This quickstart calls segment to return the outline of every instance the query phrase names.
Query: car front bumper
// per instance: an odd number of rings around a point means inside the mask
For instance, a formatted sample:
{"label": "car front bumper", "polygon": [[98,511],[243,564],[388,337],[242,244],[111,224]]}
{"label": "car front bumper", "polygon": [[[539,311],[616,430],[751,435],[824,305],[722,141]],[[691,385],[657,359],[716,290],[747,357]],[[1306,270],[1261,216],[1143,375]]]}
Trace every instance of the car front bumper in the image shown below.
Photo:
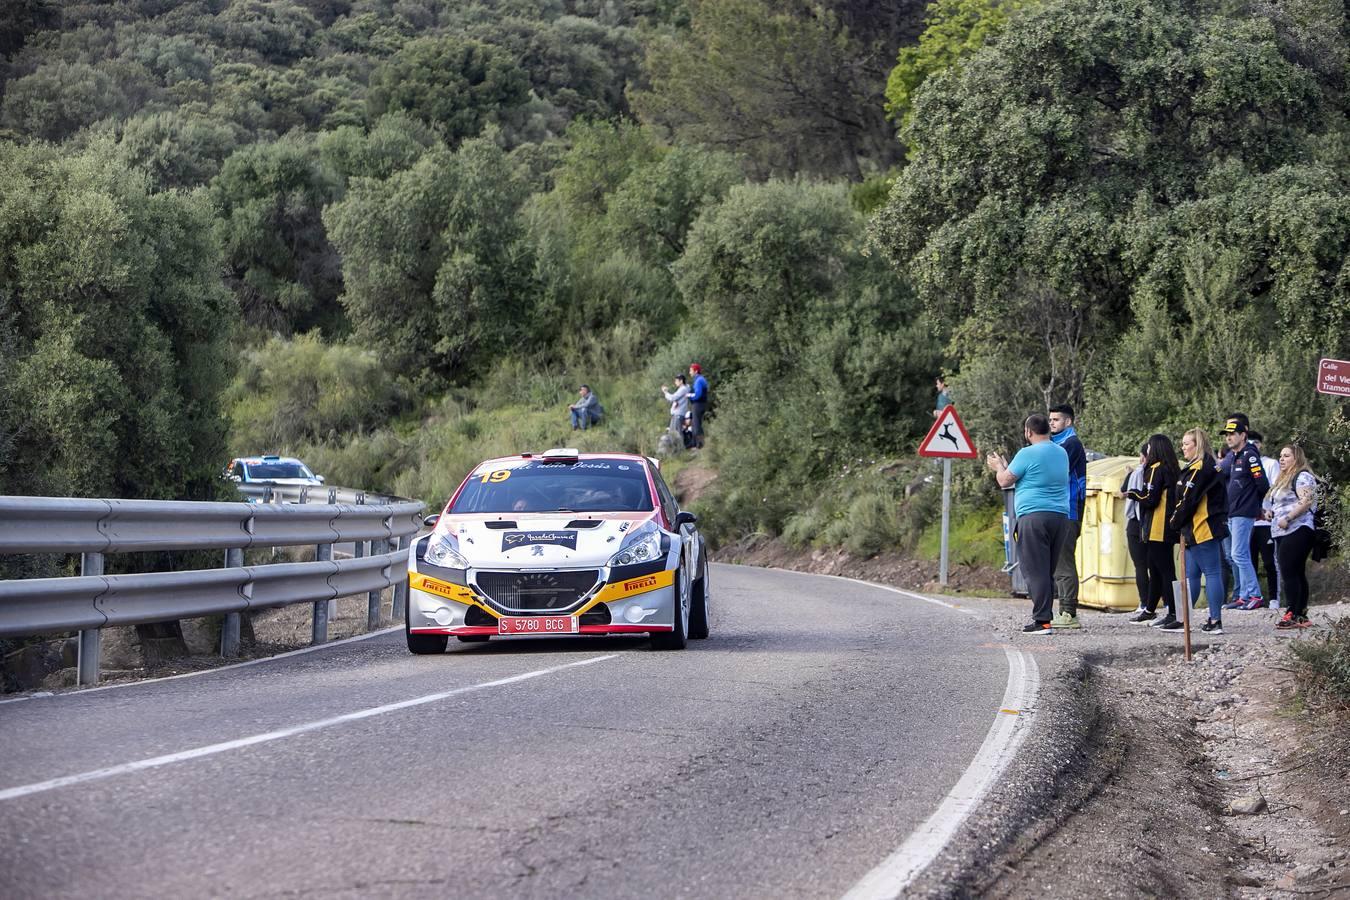
{"label": "car front bumper", "polygon": [[[672,569],[639,577],[600,585],[569,615],[578,620],[570,634],[591,635],[669,632],[673,630],[678,586]],[[497,621],[508,614],[498,610],[475,588],[469,585],[455,584],[413,571],[409,573],[408,629],[411,633],[468,636],[499,635]],[[583,621],[596,618],[610,620],[605,624]],[[568,632],[549,635],[569,636]],[[484,613],[491,619],[484,622]],[[476,624],[467,624],[470,617]]]}

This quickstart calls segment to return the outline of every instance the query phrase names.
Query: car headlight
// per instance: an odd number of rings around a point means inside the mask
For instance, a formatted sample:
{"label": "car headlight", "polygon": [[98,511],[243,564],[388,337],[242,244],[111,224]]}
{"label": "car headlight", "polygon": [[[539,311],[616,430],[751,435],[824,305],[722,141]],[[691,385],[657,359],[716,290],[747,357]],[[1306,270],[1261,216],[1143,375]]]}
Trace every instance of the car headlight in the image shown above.
{"label": "car headlight", "polygon": [[624,547],[609,560],[609,566],[625,566],[652,561],[662,556],[662,542],[660,532],[650,531],[636,539],[631,543]]}
{"label": "car headlight", "polygon": [[469,565],[465,557],[457,550],[454,538],[449,535],[442,535],[430,544],[424,557],[425,561],[432,565],[444,568],[468,569]]}

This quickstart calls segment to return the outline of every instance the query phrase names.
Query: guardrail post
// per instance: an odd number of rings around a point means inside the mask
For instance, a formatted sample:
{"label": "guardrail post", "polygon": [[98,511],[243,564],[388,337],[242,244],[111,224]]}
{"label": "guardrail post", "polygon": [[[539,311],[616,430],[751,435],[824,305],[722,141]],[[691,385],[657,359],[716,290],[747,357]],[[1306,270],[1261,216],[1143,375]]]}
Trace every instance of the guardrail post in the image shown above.
{"label": "guardrail post", "polygon": [[[396,561],[390,574],[395,576],[394,587],[392,617],[394,621],[403,620],[406,614],[406,608],[409,586],[406,572],[407,566]],[[409,538],[405,536],[398,538],[396,546],[399,551],[406,552],[410,542]]]}
{"label": "guardrail post", "polygon": [[[227,658],[238,657],[240,646],[241,613],[237,612],[226,613],[222,626],[220,656]],[[226,549],[224,568],[243,567],[243,549]]]}
{"label": "guardrail post", "polygon": [[[77,685],[84,686],[97,684],[100,679],[101,629],[86,629],[79,632],[77,663]],[[81,558],[81,575],[86,576],[100,576],[104,574],[104,557],[102,553],[82,553]]]}
{"label": "guardrail post", "polygon": [[[374,630],[380,627],[382,591],[378,590],[368,592],[367,625],[368,630]],[[372,539],[369,543],[369,555],[376,555],[378,542]]]}
{"label": "guardrail post", "polygon": [[[330,600],[313,601],[312,608],[312,644],[326,643],[328,629]],[[332,557],[332,544],[322,544],[316,546],[316,561],[330,561]]]}

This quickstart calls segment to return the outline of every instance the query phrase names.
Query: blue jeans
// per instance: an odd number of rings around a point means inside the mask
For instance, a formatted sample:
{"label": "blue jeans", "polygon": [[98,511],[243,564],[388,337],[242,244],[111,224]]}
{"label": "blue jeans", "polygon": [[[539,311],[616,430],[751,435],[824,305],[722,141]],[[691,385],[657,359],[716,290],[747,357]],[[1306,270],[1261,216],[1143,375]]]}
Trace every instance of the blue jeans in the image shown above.
{"label": "blue jeans", "polygon": [[570,412],[571,425],[573,429],[579,428],[585,431],[592,424],[598,423],[599,418],[592,410],[582,410],[572,409]]}
{"label": "blue jeans", "polygon": [[1239,599],[1260,598],[1262,593],[1250,555],[1251,533],[1254,526],[1255,519],[1251,517],[1229,517],[1229,526],[1231,537],[1231,549],[1234,574],[1237,581],[1236,594]]}
{"label": "blue jeans", "polygon": [[1189,545],[1185,548],[1186,558],[1186,574],[1190,598],[1192,602],[1199,596],[1201,577],[1203,573],[1210,620],[1221,621],[1224,597],[1223,565],[1220,542],[1212,540],[1197,545]]}

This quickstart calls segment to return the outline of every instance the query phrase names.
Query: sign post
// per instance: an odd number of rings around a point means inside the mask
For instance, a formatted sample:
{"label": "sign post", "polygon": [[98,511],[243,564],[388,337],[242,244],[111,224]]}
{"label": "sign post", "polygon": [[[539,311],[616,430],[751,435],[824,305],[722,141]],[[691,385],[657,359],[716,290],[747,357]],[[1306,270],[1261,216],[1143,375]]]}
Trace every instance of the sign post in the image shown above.
{"label": "sign post", "polygon": [[1317,385],[1317,392],[1336,396],[1350,397],[1350,361],[1323,358],[1319,362]]}
{"label": "sign post", "polygon": [[928,433],[919,446],[919,456],[931,458],[941,458],[943,463],[942,510],[941,543],[939,582],[945,587],[948,582],[951,464],[951,459],[976,459],[978,454],[954,406],[949,405],[940,411]]}

